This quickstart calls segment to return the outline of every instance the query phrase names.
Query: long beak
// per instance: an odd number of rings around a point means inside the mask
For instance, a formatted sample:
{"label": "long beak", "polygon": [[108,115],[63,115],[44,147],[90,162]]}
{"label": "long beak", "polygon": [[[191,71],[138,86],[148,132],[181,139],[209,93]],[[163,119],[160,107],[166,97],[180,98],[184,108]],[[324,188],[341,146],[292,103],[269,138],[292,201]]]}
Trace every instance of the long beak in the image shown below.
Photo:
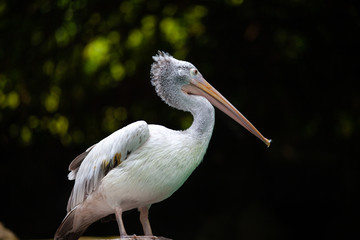
{"label": "long beak", "polygon": [[209,101],[215,106],[233,119],[265,143],[269,148],[271,141],[263,136],[244,116],[224,97],[214,88],[202,77],[198,77],[195,79],[191,79],[190,84],[183,86],[182,90],[188,94],[199,95],[205,97]]}

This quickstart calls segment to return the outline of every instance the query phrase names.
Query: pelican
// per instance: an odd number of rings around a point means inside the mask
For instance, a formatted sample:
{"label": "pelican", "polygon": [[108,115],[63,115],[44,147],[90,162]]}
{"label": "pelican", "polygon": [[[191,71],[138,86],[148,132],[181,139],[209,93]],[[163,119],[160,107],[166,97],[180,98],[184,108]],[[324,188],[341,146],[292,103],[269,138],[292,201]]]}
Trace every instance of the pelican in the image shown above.
{"label": "pelican", "polygon": [[227,100],[205,80],[197,68],[191,63],[175,59],[167,53],[160,51],[153,57],[154,62],[151,66],[151,82],[160,98],[171,107],[191,113],[193,117],[193,124],[186,130],[172,130],[160,125],[148,124],[144,121],[138,121],[123,127],[89,148],[70,163],[68,180],[75,180],[74,186],[67,205],[67,214],[55,234],[54,239],[78,239],[92,223],[111,214],[115,213],[121,238],[132,238],[126,232],[122,218],[122,212],[137,208],[140,213],[140,221],[142,225],[145,239],[158,239],[153,235],[148,216],[150,206],[171,196],[186,180],[203,159],[213,131],[214,123],[214,108],[212,104],[221,110],[261,140],[269,147],[271,141],[266,138]]}

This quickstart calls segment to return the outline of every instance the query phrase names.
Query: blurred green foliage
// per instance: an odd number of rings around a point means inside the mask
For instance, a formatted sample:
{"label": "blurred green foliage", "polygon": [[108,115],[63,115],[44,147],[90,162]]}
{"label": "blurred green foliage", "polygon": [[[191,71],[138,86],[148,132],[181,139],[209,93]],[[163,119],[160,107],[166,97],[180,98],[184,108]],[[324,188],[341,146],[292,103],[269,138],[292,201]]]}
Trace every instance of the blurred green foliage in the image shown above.
{"label": "blurred green foliage", "polygon": [[[175,129],[185,129],[192,123],[191,115],[169,108],[157,97],[149,81],[151,58],[158,50],[166,51],[178,58],[190,61],[197,66],[206,79],[234,104],[265,136],[274,139],[271,148],[265,150],[260,142],[222,113],[217,114],[214,134],[204,161],[185,185],[170,199],[152,207],[154,232],[176,239],[301,239],[309,237],[344,239],[356,232],[359,224],[358,216],[359,152],[357,145],[360,131],[360,96],[357,87],[360,32],[360,10],[356,1],[294,0],[234,0],[188,1],[136,0],[114,1],[84,0],[42,0],[24,1],[0,0],[0,177],[3,204],[0,213],[0,220],[22,238],[49,238],[65,215],[66,202],[73,183],[66,180],[67,168],[72,158],[114,131],[134,121],[141,119]],[[100,225],[89,234],[117,234],[116,227]],[[131,232],[139,233],[129,219],[125,220]]]}
{"label": "blurred green foliage", "polygon": [[[11,18],[21,17],[28,18],[27,22],[21,22],[22,26],[17,26],[18,32],[14,31],[1,39],[1,46],[8,46],[0,51],[3,61],[0,74],[0,105],[2,109],[0,120],[5,122],[9,115],[28,109],[29,113],[11,123],[1,135],[1,143],[6,144],[17,139],[17,144],[30,145],[36,143],[36,135],[43,132],[48,132],[60,138],[63,144],[81,144],[84,139],[76,136],[85,135],[85,129],[73,127],[70,105],[76,102],[85,101],[90,97],[87,93],[88,90],[103,92],[119,84],[124,78],[128,81],[136,74],[137,66],[143,62],[144,52],[149,48],[146,63],[156,51],[154,44],[159,38],[171,47],[175,56],[185,58],[188,52],[188,41],[204,36],[205,28],[201,20],[207,15],[207,9],[201,5],[193,4],[181,9],[175,4],[169,3],[162,5],[156,1],[131,1],[111,2],[115,6],[98,8],[98,2],[85,0],[71,1],[49,1],[44,0],[24,3],[16,13],[11,11],[16,4],[8,1],[1,1],[2,29],[10,31],[14,26]],[[127,111],[125,107],[115,108],[120,103],[108,102],[103,108],[103,113],[98,119],[103,131],[111,132],[123,125],[127,118]],[[86,115],[82,120],[86,121]]]}

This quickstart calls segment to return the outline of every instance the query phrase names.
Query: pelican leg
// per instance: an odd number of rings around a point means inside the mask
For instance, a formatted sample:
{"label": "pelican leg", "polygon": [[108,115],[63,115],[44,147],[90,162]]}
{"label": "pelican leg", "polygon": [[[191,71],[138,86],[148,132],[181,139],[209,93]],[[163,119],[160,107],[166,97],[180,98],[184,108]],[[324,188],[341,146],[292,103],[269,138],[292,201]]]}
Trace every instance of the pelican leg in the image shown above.
{"label": "pelican leg", "polygon": [[149,220],[148,216],[148,212],[149,208],[148,206],[144,207],[140,207],[138,210],[140,211],[140,219],[143,229],[145,237],[146,236],[153,236]]}
{"label": "pelican leg", "polygon": [[126,237],[128,236],[125,229],[122,218],[122,209],[120,208],[115,208],[115,212],[116,218],[118,224],[120,235],[120,237]]}

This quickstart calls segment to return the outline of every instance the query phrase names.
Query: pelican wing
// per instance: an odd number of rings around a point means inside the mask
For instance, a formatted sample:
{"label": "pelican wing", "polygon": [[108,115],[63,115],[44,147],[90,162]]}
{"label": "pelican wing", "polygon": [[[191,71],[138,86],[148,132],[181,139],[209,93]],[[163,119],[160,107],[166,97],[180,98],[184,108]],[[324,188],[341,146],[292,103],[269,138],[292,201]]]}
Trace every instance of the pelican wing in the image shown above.
{"label": "pelican wing", "polygon": [[129,154],[143,145],[149,139],[149,131],[147,123],[144,121],[137,121],[115,132],[91,147],[72,161],[69,167],[70,172],[69,179],[75,179],[74,187],[68,202],[67,211],[69,211],[85,200],[89,194],[91,194],[97,187],[108,172],[117,167],[121,167],[121,163],[126,160]]}
{"label": "pelican wing", "polygon": [[70,173],[68,175],[68,179],[71,180],[75,180],[76,176],[77,173],[80,166],[82,162],[93,148],[94,148],[96,144],[94,144],[94,145],[90,147],[84,152],[79,155],[70,163],[69,168]]}

